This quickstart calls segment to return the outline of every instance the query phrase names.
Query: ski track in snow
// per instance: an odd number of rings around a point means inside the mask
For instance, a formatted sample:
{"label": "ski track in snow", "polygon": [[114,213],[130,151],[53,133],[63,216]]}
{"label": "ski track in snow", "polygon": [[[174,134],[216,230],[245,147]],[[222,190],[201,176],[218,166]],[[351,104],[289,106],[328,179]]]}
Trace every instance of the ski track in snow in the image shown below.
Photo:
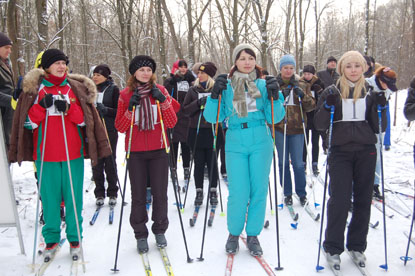
{"label": "ski track in snow", "polygon": [[[217,208],[213,226],[207,228],[203,257],[203,263],[196,260],[200,256],[206,197],[195,226],[190,228],[189,221],[194,209],[193,203],[195,195],[194,184],[191,180],[185,210],[182,216],[190,254],[194,262],[188,265],[180,226],[171,182],[169,182],[169,216],[170,224],[166,236],[168,243],[167,250],[175,275],[224,275],[227,257],[224,248],[228,234],[226,226],[226,216],[221,216],[220,203]],[[5,276],[32,275],[30,267],[32,257],[36,203],[36,186],[33,174],[33,165],[26,161],[20,168],[14,163],[12,170],[16,197],[20,202],[18,208],[27,256],[21,255],[15,228],[0,228],[0,274]],[[286,209],[279,212],[280,247],[282,271],[275,271],[276,275],[333,275],[321,253],[320,264],[327,268],[318,274],[315,270],[317,259],[317,241],[319,234],[320,221],[315,223],[301,207],[298,201],[294,201],[294,208],[299,213],[298,230],[293,230],[290,225],[292,221]],[[86,275],[106,275],[113,274],[110,269],[114,267],[115,253],[119,221],[121,196],[116,207],[113,226],[108,224],[109,207],[106,201],[94,226],[90,226],[89,222],[95,210],[95,198],[92,190],[85,194],[91,178],[90,162],[85,160],[83,226],[83,242],[86,264]],[[413,195],[414,167],[412,146],[415,139],[412,127],[408,128],[402,110],[407,94],[405,89],[399,93],[397,126],[392,127],[392,146],[390,151],[384,152],[385,181],[393,190]],[[415,275],[415,261],[409,261],[405,268],[400,258],[405,254],[407,239],[402,233],[409,230],[410,220],[390,210],[395,215],[393,219],[387,219],[388,264],[389,268],[388,275]],[[144,269],[137,250],[133,231],[129,223],[130,205],[131,200],[129,183],[127,183],[126,200],[129,204],[124,208],[124,213],[118,263],[119,275],[144,275]],[[384,250],[382,214],[372,206],[372,215],[371,222],[381,222],[377,229],[368,229],[367,266],[372,275],[383,275],[384,271],[378,266],[384,264]],[[269,229],[264,229],[259,237],[264,253],[265,260],[273,267],[277,266],[275,223],[275,215],[271,214],[268,197],[268,204],[266,218],[270,223]],[[240,240],[240,251],[235,257],[232,275],[266,275],[265,271],[249,253]],[[44,275],[69,275],[71,262],[69,254],[69,244],[65,243],[53,262]],[[156,247],[153,235],[150,232],[149,241],[150,250],[148,254],[153,275],[166,275],[160,254]],[[123,186],[125,168],[122,164],[124,156],[124,135],[120,135],[117,150],[119,179]],[[360,275],[359,271],[345,252],[342,257],[341,269],[344,275]],[[326,156],[321,152],[319,160],[320,175],[324,178]],[[226,214],[227,187],[221,180],[223,207]],[[317,183],[315,191],[317,201],[321,204],[323,186]],[[182,165],[179,163],[179,172],[180,186],[184,185]],[[396,94],[390,102],[392,123]],[[405,203],[412,209],[413,201],[402,197]],[[408,255],[415,258],[415,249],[412,244]],[[271,168],[272,199],[274,198],[273,179],[273,169]],[[278,185],[278,199],[281,204],[281,191]],[[37,257],[37,265],[42,261],[42,257]],[[208,184],[205,179],[205,197]],[[148,226],[151,230],[151,217]],[[308,198],[313,200],[310,192]],[[185,193],[181,193],[182,201]]]}

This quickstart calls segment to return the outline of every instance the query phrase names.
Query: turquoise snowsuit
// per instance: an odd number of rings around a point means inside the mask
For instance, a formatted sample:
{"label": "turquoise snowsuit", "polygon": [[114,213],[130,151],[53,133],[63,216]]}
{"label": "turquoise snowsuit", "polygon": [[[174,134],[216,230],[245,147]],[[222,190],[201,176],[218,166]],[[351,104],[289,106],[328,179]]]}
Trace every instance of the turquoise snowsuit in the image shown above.
{"label": "turquoise snowsuit", "polygon": [[[227,119],[229,127],[226,133],[225,151],[226,155],[226,165],[229,184],[228,188],[229,192],[227,210],[227,223],[229,233],[238,237],[242,232],[246,221],[246,232],[248,236],[256,236],[260,234],[264,224],[269,176],[272,159],[273,147],[272,134],[266,123],[271,124],[271,104],[268,95],[264,79],[256,79],[255,83],[261,94],[260,98],[256,99],[256,111],[248,112],[248,117],[238,117],[232,103],[234,94],[230,79],[228,80],[227,89],[223,91],[220,109],[219,123]],[[216,123],[218,106],[218,99],[212,99],[209,95],[203,115],[209,123]],[[274,124],[282,120],[285,114],[283,106],[283,96],[280,91],[278,100],[274,100]]]}

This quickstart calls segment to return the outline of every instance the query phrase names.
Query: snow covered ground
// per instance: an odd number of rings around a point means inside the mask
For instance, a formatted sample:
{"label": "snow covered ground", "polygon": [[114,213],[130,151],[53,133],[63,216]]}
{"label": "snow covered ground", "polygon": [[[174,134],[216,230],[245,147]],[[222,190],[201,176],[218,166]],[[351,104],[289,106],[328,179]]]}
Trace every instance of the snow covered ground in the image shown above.
{"label": "snow covered ground", "polygon": [[[195,193],[193,180],[190,187],[185,211],[182,215],[190,255],[195,261],[188,265],[171,182],[169,188],[169,214],[170,224],[166,235],[168,243],[167,250],[175,275],[223,275],[225,271],[226,259],[224,248],[228,234],[226,226],[226,215],[221,216],[221,210],[219,204],[213,226],[207,228],[202,263],[196,260],[200,256],[204,214],[205,208],[201,208],[195,227],[189,227],[189,221],[193,212],[193,204]],[[32,259],[36,202],[36,189],[32,163],[25,163],[20,167],[12,165],[12,174],[16,196],[20,203],[18,207],[26,251],[26,255],[21,255],[15,228],[0,228],[0,276],[32,275],[30,266]],[[280,251],[282,271],[276,271],[275,275],[332,275],[322,255],[319,263],[327,268],[319,273],[315,271],[317,259],[317,242],[319,234],[320,222],[314,222],[301,207],[298,201],[294,201],[294,207],[299,213],[298,229],[294,230],[290,225],[292,221],[286,208],[279,210]],[[114,265],[120,210],[120,203],[116,208],[114,224],[108,225],[108,207],[103,208],[94,226],[90,226],[89,222],[95,210],[95,200],[92,187],[90,191],[84,193],[83,227],[86,275],[109,275]],[[381,212],[373,207],[371,222],[379,221],[380,225],[375,229],[369,229],[368,246],[366,252],[368,269],[372,275],[415,275],[415,261],[409,262],[405,268],[400,258],[405,254],[407,239],[402,232],[409,230],[411,220],[391,210],[387,211],[395,216],[391,219],[387,218],[388,274],[378,267],[385,263],[382,216]],[[408,128],[402,110],[407,91],[399,91],[397,126],[392,128],[392,146],[390,151],[384,152],[385,176],[386,183],[392,190],[413,195],[414,167],[412,148],[414,138],[412,126]],[[119,275],[144,275],[144,269],[139,255],[136,250],[136,242],[129,222],[130,204],[124,210],[118,265]],[[259,238],[264,251],[264,257],[273,268],[277,265],[275,219],[268,205],[266,219],[270,221],[270,226],[262,232]],[[267,275],[263,269],[254,258],[250,256],[241,240],[240,249],[234,260],[233,275]],[[69,244],[66,243],[44,275],[69,275],[70,269]],[[166,275],[159,252],[156,248],[154,238],[150,235],[149,240],[150,250],[148,255],[154,275]],[[341,254],[343,275],[360,275],[359,271],[346,254]],[[124,155],[124,135],[119,137],[118,154],[118,167],[120,180],[123,186],[125,168],[122,164]],[[400,200],[394,199],[404,208],[404,203],[412,209],[405,209],[408,214],[412,212],[413,201],[399,195]],[[84,190],[88,188],[91,176],[90,163],[86,161]],[[223,213],[226,214],[226,206],[227,188],[222,181]],[[322,203],[323,185],[316,184],[316,200]],[[325,155],[321,154],[319,164],[322,177],[324,177],[324,169]],[[179,178],[183,186],[183,171],[179,162]],[[126,202],[130,202],[129,182],[127,184]],[[415,258],[415,246],[411,245],[409,255]],[[391,117],[393,117],[395,94],[391,101]],[[42,258],[37,255],[36,264],[42,263]],[[388,198],[395,198],[391,194],[387,193]],[[271,170],[271,184],[274,176]],[[281,203],[280,188],[278,194]]]}

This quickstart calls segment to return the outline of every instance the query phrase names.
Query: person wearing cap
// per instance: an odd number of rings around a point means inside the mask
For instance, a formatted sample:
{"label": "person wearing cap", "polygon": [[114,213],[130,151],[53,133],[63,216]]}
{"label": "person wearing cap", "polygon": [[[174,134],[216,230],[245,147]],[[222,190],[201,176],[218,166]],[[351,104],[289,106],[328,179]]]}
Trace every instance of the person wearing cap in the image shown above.
{"label": "person wearing cap", "polygon": [[[99,112],[100,116],[104,122],[112,151],[112,156],[107,157],[99,160],[97,165],[93,167],[93,178],[96,186],[94,192],[96,199],[96,205],[101,207],[104,203],[105,196],[109,197],[109,206],[115,206],[117,201],[117,193],[118,189],[117,182],[118,177],[116,167],[116,152],[118,137],[118,133],[114,125],[117,110],[119,95],[119,88],[114,83],[111,77],[111,71],[108,65],[104,64],[100,64],[94,68],[92,79],[97,87],[98,92],[96,100],[96,107]],[[105,183],[104,170],[105,172],[108,185],[107,190],[105,188]]]}
{"label": "person wearing cap", "polygon": [[[295,192],[299,198],[302,206],[306,204],[307,200],[305,170],[304,171],[303,155],[304,141],[305,143],[303,124],[307,125],[307,121],[306,112],[312,111],[315,107],[315,101],[311,94],[311,90],[306,90],[306,84],[295,72],[296,65],[295,58],[291,55],[285,55],[281,57],[279,66],[280,72],[277,77],[280,88],[284,96],[285,104],[286,116],[284,120],[275,125],[275,139],[278,155],[278,161],[280,181],[285,197],[283,202],[287,205],[293,205],[292,193],[292,181],[290,167],[290,162],[293,169],[295,185]],[[284,171],[284,180],[283,177],[283,169]],[[284,147],[284,140],[285,142],[285,150]]]}
{"label": "person wearing cap", "polygon": [[366,61],[366,65],[365,72],[364,74],[365,78],[369,78],[373,76],[375,69],[375,61],[373,57],[365,55],[364,57]]}
{"label": "person wearing cap", "polygon": [[[311,130],[312,157],[312,168],[313,174],[317,176],[319,174],[318,167],[319,143],[319,138],[322,134],[315,129],[313,124],[314,116],[314,110],[307,112],[306,138],[308,144],[309,138],[309,134]],[[317,103],[319,95],[320,95],[324,88],[323,82],[315,75],[316,71],[314,65],[305,65],[303,69],[303,76],[299,79],[306,84],[306,92],[309,91],[314,99],[315,103]],[[303,151],[303,161],[306,168],[307,160],[307,148],[305,143]]]}
{"label": "person wearing cap", "polygon": [[[213,147],[214,136],[212,132],[212,124],[208,122],[203,118],[199,118],[206,104],[207,98],[211,93],[214,83],[213,77],[215,76],[217,69],[214,63],[210,62],[206,62],[201,64],[198,70],[198,77],[193,85],[189,90],[184,100],[182,107],[183,113],[190,118],[190,125],[188,139],[188,145],[190,145],[192,150],[195,149],[193,153],[194,159],[194,175],[196,190],[195,206],[200,206],[203,202],[203,191],[204,169],[207,165],[210,184],[210,205],[218,205],[217,189],[218,179],[218,168],[216,162],[212,163],[213,154]],[[219,125],[218,136],[216,142],[216,148],[220,148],[223,143],[222,128]]]}
{"label": "person wearing cap", "polygon": [[336,72],[337,60],[334,56],[330,56],[327,60],[327,65],[326,69],[321,71],[317,72],[317,77],[323,82],[325,87],[327,87],[331,85],[336,83],[338,78],[339,78],[339,74]]}
{"label": "person wearing cap", "polygon": [[[86,77],[81,75],[68,74],[68,58],[63,52],[57,49],[48,49],[43,54],[41,63],[42,69],[33,69],[24,76],[23,84],[24,90],[19,99],[13,121],[9,158],[10,162],[34,161],[39,169],[40,189],[45,224],[41,230],[46,243],[45,258],[49,257],[57,248],[60,240],[61,230],[60,203],[64,199],[66,210],[66,236],[70,244],[70,251],[72,256],[80,254],[80,242],[77,229],[78,224],[82,239],[83,182],[84,174],[84,158],[90,157],[94,166],[99,159],[111,154],[103,125],[93,104],[96,96],[96,89],[94,83]],[[78,221],[76,221],[74,201],[75,201]]]}
{"label": "person wearing cap", "polygon": [[[218,76],[212,89],[211,94],[207,99],[203,115],[207,122],[212,123],[228,120],[228,129],[226,133],[226,142],[225,146],[229,193],[227,207],[227,225],[229,233],[225,248],[227,253],[234,254],[239,250],[239,236],[245,228],[247,236],[247,245],[251,255],[258,256],[263,254],[258,238],[263,228],[264,223],[269,176],[271,166],[273,147],[272,135],[267,125],[273,122],[277,123],[283,119],[285,112],[283,106],[283,97],[279,90],[278,84],[275,78],[270,76],[265,80],[261,78],[261,69],[256,63],[256,56],[254,48],[248,44],[241,44],[235,47],[232,56],[234,63],[229,75],[223,74]],[[274,107],[274,121],[271,112],[272,103]]]}
{"label": "person wearing cap", "polygon": [[[172,142],[173,146],[172,149],[174,165],[174,169],[177,170],[177,161],[179,154],[179,143],[181,147],[181,155],[183,163],[184,177],[186,181],[190,176],[190,153],[191,149],[187,143],[188,134],[190,121],[188,117],[183,114],[182,110],[180,110],[177,115],[178,121],[172,132]],[[173,67],[170,78],[168,78],[164,81],[164,85],[170,95],[182,105],[189,89],[195,80],[195,78],[190,70],[188,70],[188,66],[186,60],[181,59],[176,61]],[[177,174],[173,172],[172,178],[173,180]]]}
{"label": "person wearing cap", "polygon": [[[146,226],[148,219],[146,207],[146,198],[147,180],[149,179],[153,198],[152,213],[153,224],[151,229],[155,235],[157,246],[162,247],[168,246],[165,235],[169,222],[167,214],[168,201],[167,196],[169,157],[166,149],[169,148],[168,140],[163,137],[168,128],[173,128],[177,121],[176,111],[180,108],[179,104],[172,98],[164,87],[156,83],[156,64],[152,56],[140,55],[133,58],[129,65],[129,71],[131,75],[127,83],[127,87],[120,92],[117,113],[115,120],[115,128],[120,132],[125,134],[125,151],[131,154],[127,164],[131,187],[131,208],[130,221],[137,243],[138,253],[146,253],[149,249],[147,240],[149,232]],[[160,108],[162,119],[159,115],[158,106]],[[164,130],[161,125],[162,120],[164,124]],[[134,124],[130,125],[133,119]]]}
{"label": "person wearing cap", "polygon": [[[392,92],[396,92],[398,90],[396,86],[397,75],[395,71],[390,68],[385,66],[380,66],[375,72],[372,77],[366,79],[366,80],[370,86],[369,90],[370,89],[374,92],[380,93],[384,94],[387,100],[386,106],[386,110],[385,110],[388,122],[388,126],[390,124],[388,116],[388,100],[390,99]],[[373,197],[378,200],[383,200],[383,197],[379,189],[381,171],[380,152],[380,143],[379,145],[380,134],[377,134],[378,141],[376,144],[377,154],[376,171],[374,181],[374,188]],[[382,134],[384,138],[387,135]]]}
{"label": "person wearing cap", "polygon": [[[345,244],[353,259],[365,262],[364,252],[366,249],[376,161],[376,135],[379,131],[379,125],[377,109],[379,105],[382,110],[382,129],[386,128],[386,119],[384,108],[386,101],[384,94],[370,91],[364,77],[365,59],[358,51],[347,51],[340,59],[337,67],[340,77],[337,85],[331,85],[324,90],[319,99],[315,115],[314,124],[319,131],[327,131],[330,126],[330,112],[334,105],[334,112],[328,161],[330,197],[327,203],[327,224],[323,246],[326,257],[330,265],[340,267],[340,255],[344,250]],[[344,236],[347,219],[351,204],[352,193],[353,195],[353,206],[351,219],[348,227],[346,243]]]}
{"label": "person wearing cap", "polygon": [[9,56],[12,50],[12,42],[6,34],[0,32],[0,110],[0,114],[2,118],[3,133],[5,140],[6,151],[9,150],[11,125],[13,117],[13,94],[15,87],[14,79],[13,74],[9,60]]}

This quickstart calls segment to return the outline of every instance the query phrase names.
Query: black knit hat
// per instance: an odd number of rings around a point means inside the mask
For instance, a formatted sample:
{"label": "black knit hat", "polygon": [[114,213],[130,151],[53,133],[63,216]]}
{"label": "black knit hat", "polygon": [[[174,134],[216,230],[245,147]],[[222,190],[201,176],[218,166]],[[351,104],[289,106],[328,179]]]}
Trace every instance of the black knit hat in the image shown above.
{"label": "black knit hat", "polygon": [[57,61],[62,60],[66,62],[67,65],[68,63],[68,58],[61,50],[57,49],[48,49],[43,53],[42,58],[41,65],[43,69],[48,69],[53,63]]}
{"label": "black knit hat", "polygon": [[414,76],[410,83],[410,87],[413,89],[415,89],[415,78]]}
{"label": "black knit hat", "polygon": [[332,61],[336,62],[337,64],[337,60],[334,56],[330,56],[329,58],[328,56],[327,63],[328,63]]}
{"label": "black knit hat", "polygon": [[1,32],[0,33],[0,47],[6,46],[8,45],[12,45],[12,42],[9,37],[5,34]]}
{"label": "black knit hat", "polygon": [[212,78],[215,76],[217,69],[214,63],[210,62],[205,62],[199,67],[199,71],[205,72],[208,75]]}
{"label": "black knit hat", "polygon": [[108,79],[109,75],[111,75],[111,71],[108,65],[104,64],[99,64],[101,65],[96,66],[94,70],[93,69],[93,73],[97,73],[103,76]]}
{"label": "black knit hat", "polygon": [[154,59],[149,56],[145,55],[137,55],[139,56],[135,56],[131,61],[129,67],[129,71],[131,75],[135,75],[134,74],[139,68],[144,67],[150,67],[152,70],[154,74],[156,70],[156,64],[154,60]]}
{"label": "black knit hat", "polygon": [[303,73],[307,73],[306,72],[310,73],[314,75],[316,71],[314,66],[312,65],[305,65],[303,69]]}

